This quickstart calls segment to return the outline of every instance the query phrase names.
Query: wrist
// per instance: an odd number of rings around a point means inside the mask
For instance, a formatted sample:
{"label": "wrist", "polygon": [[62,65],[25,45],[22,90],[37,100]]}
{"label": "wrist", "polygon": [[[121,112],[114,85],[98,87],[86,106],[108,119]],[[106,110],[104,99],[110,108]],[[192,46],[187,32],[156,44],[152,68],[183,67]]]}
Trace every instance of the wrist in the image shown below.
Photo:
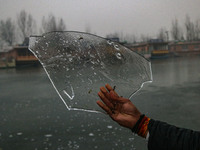
{"label": "wrist", "polygon": [[149,118],[143,114],[142,114],[139,119],[135,125],[132,129],[132,133],[133,132],[137,134],[142,137],[146,138],[148,131],[148,126],[150,119],[151,118]]}

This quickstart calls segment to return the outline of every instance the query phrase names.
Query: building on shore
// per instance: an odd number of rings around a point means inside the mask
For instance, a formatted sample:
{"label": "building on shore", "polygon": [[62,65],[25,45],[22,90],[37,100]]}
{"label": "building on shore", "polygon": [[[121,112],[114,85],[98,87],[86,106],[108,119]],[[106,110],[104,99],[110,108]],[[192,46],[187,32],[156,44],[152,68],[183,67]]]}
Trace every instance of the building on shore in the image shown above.
{"label": "building on shore", "polygon": [[165,42],[161,40],[151,40],[149,41],[144,43],[128,44],[124,45],[127,47],[133,51],[134,51],[142,55],[146,58],[154,59],[155,58],[166,58],[170,56],[172,57],[175,56],[179,56],[196,55],[200,55],[200,41],[193,41],[175,42]]}
{"label": "building on shore", "polygon": [[200,41],[195,41],[189,42],[185,41],[187,42],[173,42],[169,44],[169,50],[171,55],[174,56],[179,56],[194,55],[200,55]]}
{"label": "building on shore", "polygon": [[132,50],[133,51],[134,51],[140,54],[146,58],[148,58],[148,60],[151,56],[151,52],[149,50],[148,44],[146,43],[137,43],[135,44],[126,44],[125,46]]}
{"label": "building on shore", "polygon": [[[181,42],[165,42],[161,40],[157,39],[152,39],[147,42],[143,43],[128,44],[128,43],[123,44],[123,45],[136,52],[148,59],[155,59],[166,58],[170,56],[179,56],[196,55],[200,55],[200,41],[196,41],[188,42],[189,41]],[[26,43],[18,46],[15,46],[6,50],[5,49],[2,53],[0,50],[0,68],[8,68],[22,66],[26,65],[27,66],[32,65],[36,66],[40,65],[39,61],[38,60],[28,48],[28,43],[26,39]],[[115,39],[113,40],[117,41],[120,39]]]}
{"label": "building on shore", "polygon": [[0,68],[7,68],[23,66],[32,66],[30,65],[38,66],[40,64],[38,60],[28,48],[29,42],[29,37],[25,38],[22,44],[11,47],[9,47],[2,52],[0,52]]}
{"label": "building on shore", "polygon": [[38,60],[28,48],[28,46],[16,46],[8,52],[8,56],[14,58],[16,63],[16,66],[27,65],[38,65],[39,63],[39,61]]}
{"label": "building on shore", "polygon": [[17,67],[22,66],[33,65],[35,66],[40,64],[38,60],[33,54],[30,50],[29,52],[28,46],[14,46],[13,48],[5,52],[1,52],[0,55],[0,68],[6,68]]}
{"label": "building on shore", "polygon": [[136,52],[144,56],[145,58],[150,59],[165,58],[169,57],[169,53],[168,42],[164,42],[163,40],[157,39],[153,39],[149,40],[150,41],[144,43],[128,44],[124,45],[126,46],[131,49],[131,50]]}
{"label": "building on shore", "polygon": [[0,51],[0,68],[11,68],[16,67],[15,60],[14,58],[9,56],[8,53],[11,47],[10,47],[6,49],[3,50],[5,51]]}

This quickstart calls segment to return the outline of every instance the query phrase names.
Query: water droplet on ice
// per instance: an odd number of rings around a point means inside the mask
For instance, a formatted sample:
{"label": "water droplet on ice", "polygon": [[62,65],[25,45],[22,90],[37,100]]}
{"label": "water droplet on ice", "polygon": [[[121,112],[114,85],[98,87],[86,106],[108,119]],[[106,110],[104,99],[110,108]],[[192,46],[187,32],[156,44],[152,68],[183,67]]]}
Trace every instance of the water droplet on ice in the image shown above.
{"label": "water droplet on ice", "polygon": [[36,141],[34,140],[36,139],[31,139],[32,142]]}
{"label": "water droplet on ice", "polygon": [[89,133],[89,136],[94,136],[94,134],[93,133]]}
{"label": "water droplet on ice", "polygon": [[134,141],[134,138],[129,138],[129,141]]}
{"label": "water droplet on ice", "polygon": [[19,136],[23,134],[20,132],[16,134],[19,135]]}
{"label": "water droplet on ice", "polygon": [[85,132],[87,130],[83,129],[82,128],[82,132]]}
{"label": "water droplet on ice", "polygon": [[121,59],[121,53],[117,53],[115,54],[118,59]]}
{"label": "water droplet on ice", "polygon": [[79,40],[82,41],[83,39],[83,37],[79,37]]}
{"label": "water droplet on ice", "polygon": [[46,134],[45,137],[52,137],[52,134]]}
{"label": "water droplet on ice", "polygon": [[12,136],[14,135],[9,135],[10,138],[14,137]]}
{"label": "water droplet on ice", "polygon": [[110,40],[107,40],[107,42],[110,46],[111,45],[114,43]]}
{"label": "water droplet on ice", "polygon": [[94,58],[96,57],[92,54],[90,54],[91,59],[92,58]]}
{"label": "water droplet on ice", "polygon": [[96,149],[99,147],[97,146],[93,147]]}
{"label": "water droplet on ice", "polygon": [[108,129],[112,129],[112,126],[110,125],[107,126]]}
{"label": "water droplet on ice", "polygon": [[118,45],[116,45],[118,44],[114,45],[114,47],[116,50],[120,50]]}

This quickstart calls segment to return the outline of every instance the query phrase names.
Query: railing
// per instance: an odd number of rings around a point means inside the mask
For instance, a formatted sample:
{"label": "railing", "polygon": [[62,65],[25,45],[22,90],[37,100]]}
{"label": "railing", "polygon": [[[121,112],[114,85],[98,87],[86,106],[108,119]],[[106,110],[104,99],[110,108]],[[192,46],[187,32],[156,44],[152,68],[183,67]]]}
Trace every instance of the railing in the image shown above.
{"label": "railing", "polygon": [[16,61],[37,61],[38,59],[34,56],[17,56]]}
{"label": "railing", "polygon": [[170,52],[167,50],[154,50],[153,49],[152,54],[168,54]]}

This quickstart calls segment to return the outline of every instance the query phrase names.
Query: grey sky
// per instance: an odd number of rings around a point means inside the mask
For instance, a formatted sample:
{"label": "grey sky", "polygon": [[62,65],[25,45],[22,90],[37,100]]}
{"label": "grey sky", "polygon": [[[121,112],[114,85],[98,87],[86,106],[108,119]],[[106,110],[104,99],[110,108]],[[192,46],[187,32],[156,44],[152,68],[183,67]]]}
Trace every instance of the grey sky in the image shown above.
{"label": "grey sky", "polygon": [[170,31],[170,28],[172,19],[177,18],[180,24],[184,25],[185,15],[187,14],[194,20],[200,19],[200,0],[0,0],[0,19],[4,19],[8,17],[15,18],[17,14],[23,9],[32,14],[37,21],[38,26],[40,25],[42,16],[46,16],[51,12],[57,17],[62,17],[65,21],[68,30],[74,30],[83,31],[85,30],[85,26],[90,25],[92,33],[96,33],[97,35],[104,36],[107,34],[115,32],[123,33],[124,35],[129,34],[131,35],[132,33],[138,36],[142,34],[148,35],[155,36],[160,28],[163,27]]}

